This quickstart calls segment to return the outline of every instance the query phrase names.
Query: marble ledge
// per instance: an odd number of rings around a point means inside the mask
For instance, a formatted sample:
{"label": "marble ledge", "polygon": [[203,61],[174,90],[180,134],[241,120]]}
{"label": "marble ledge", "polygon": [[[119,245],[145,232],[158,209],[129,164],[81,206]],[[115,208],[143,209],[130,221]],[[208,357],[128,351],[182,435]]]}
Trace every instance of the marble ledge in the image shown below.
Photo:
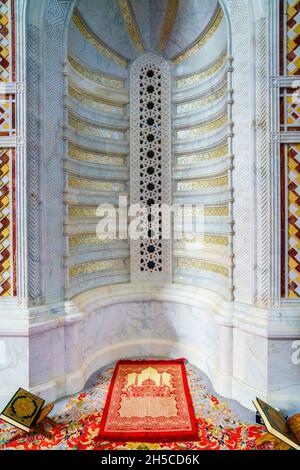
{"label": "marble ledge", "polygon": [[0,313],[0,336],[27,336],[30,324],[30,334],[39,333],[41,329],[46,330],[68,322],[81,321],[82,315],[99,308],[117,303],[128,302],[136,300],[142,301],[158,300],[197,306],[202,305],[217,315],[225,316],[227,324],[231,324],[244,331],[275,339],[294,338],[299,339],[300,333],[300,307],[279,310],[264,308],[238,302],[228,303],[217,293],[211,292],[206,289],[179,284],[173,284],[153,286],[141,283],[100,287],[77,295],[73,300],[49,305],[27,308],[18,307],[16,301],[10,302],[11,306]]}
{"label": "marble ledge", "polygon": [[[227,81],[222,79],[218,82],[197,93],[192,94],[190,93],[185,96],[178,97],[177,95],[173,93],[172,98],[172,102],[176,105],[176,109],[184,105],[195,102],[204,100],[210,98],[221,90],[224,89],[223,95],[215,100],[216,101],[225,98],[228,100],[232,100],[233,90],[229,89],[229,85],[227,85]],[[176,113],[179,115],[185,113]]]}
{"label": "marble ledge", "polygon": [[94,219],[94,221],[93,222],[79,223],[70,224],[66,223],[64,225],[64,236],[68,237],[84,235],[88,233],[96,235],[97,222],[98,223],[100,219],[99,217],[98,219]]}
{"label": "marble ledge", "polygon": [[202,136],[196,136],[192,139],[176,139],[173,144],[173,149],[176,156],[181,156],[190,154],[195,153],[199,153],[207,151],[212,150],[221,146],[228,144],[228,138],[232,137],[233,135],[232,131],[227,124],[226,125],[218,129],[217,128],[215,133]]}
{"label": "marble ledge", "polygon": [[[181,80],[187,78],[192,77],[201,73],[206,72],[214,67],[218,64],[219,64],[222,59],[223,63],[219,66],[215,72],[215,73],[220,70],[224,68],[225,66],[230,67],[232,67],[232,64],[234,60],[234,56],[230,55],[229,54],[228,48],[226,44],[224,44],[224,47],[217,56],[218,57],[213,58],[212,61],[207,64],[206,64],[199,69],[195,71],[187,73],[177,73],[175,76],[176,80]],[[211,75],[210,75],[205,78],[207,78],[211,77]]]}
{"label": "marble ledge", "polygon": [[97,206],[97,208],[99,204],[106,204],[119,205],[119,196],[126,197],[128,198],[129,194],[122,192],[116,192],[102,191],[78,189],[70,189],[64,192],[64,200],[65,204],[74,205],[86,205]]}
{"label": "marble ledge", "polygon": [[101,138],[102,137],[94,137],[86,135],[76,132],[71,127],[67,125],[64,129],[64,139],[70,142],[73,146],[81,148],[84,150],[99,153],[103,153],[121,155],[127,156],[129,153],[129,142],[125,140],[119,140],[119,141]]}
{"label": "marble ledge", "polygon": [[71,224],[65,223],[64,226],[64,236],[69,237],[84,235],[88,233],[91,234],[96,234],[97,223],[99,222],[100,218],[96,219],[91,223],[85,223]]}
{"label": "marble ledge", "polygon": [[226,253],[218,251],[211,251],[207,249],[204,244],[204,247],[200,249],[186,250],[188,249],[175,249],[173,253],[174,258],[177,259],[183,258],[181,259],[199,260],[211,263],[220,265],[226,267],[233,267],[232,255],[231,257],[228,252]]}
{"label": "marble ledge", "polygon": [[189,165],[177,165],[173,167],[173,180],[178,180],[199,178],[215,177],[224,173],[233,168],[232,162],[234,157],[226,155],[226,156],[216,158]]}
{"label": "marble ledge", "polygon": [[65,99],[65,106],[66,108],[72,116],[88,125],[97,125],[100,127],[104,127],[109,129],[126,130],[129,128],[129,117],[125,115],[126,116],[120,116],[112,113],[96,111],[87,107],[76,101],[73,98],[67,97]]}
{"label": "marble ledge", "polygon": [[[222,84],[226,83],[228,74],[228,67],[224,67],[213,75],[205,78],[199,83],[190,85],[185,87],[179,88],[175,86],[172,91],[172,98],[176,104],[182,103],[195,99],[200,96],[211,92],[211,90],[215,90],[219,88]],[[177,80],[182,77],[176,76],[175,79]]]}
{"label": "marble ledge", "polygon": [[207,95],[199,99],[194,100],[186,102],[184,105],[177,105],[176,107],[175,116],[174,114],[175,119],[186,118],[189,114],[194,115],[201,112],[205,113],[209,110],[212,110],[218,106],[219,107],[233,104],[232,93],[228,91],[223,91],[221,95]]}
{"label": "marble ledge", "polygon": [[179,113],[174,115],[173,120],[173,125],[175,130],[179,130],[186,129],[207,123],[207,121],[214,121],[218,119],[224,115],[228,114],[230,101],[225,96],[224,98],[217,100],[202,107],[196,110],[188,111],[184,113]]}
{"label": "marble ledge", "polygon": [[[126,118],[126,120],[113,117],[111,120],[110,117],[103,114],[97,113],[91,113],[81,107],[80,110],[84,113],[80,114],[77,108],[75,112],[73,109],[69,108],[69,114],[68,112],[69,119],[73,119],[81,124],[90,128],[98,128],[112,131],[112,132],[125,134],[129,127],[129,122]],[[108,137],[102,137],[106,140],[123,140],[121,139],[111,139]],[[84,132],[80,129],[73,129],[78,132]],[[72,128],[72,124],[67,124]]]}
{"label": "marble ledge", "polygon": [[233,189],[227,186],[216,188],[205,188],[201,190],[189,191],[175,191],[173,196],[176,203],[185,204],[208,204],[212,205],[214,204],[218,205],[233,201],[232,195]]}
{"label": "marble ledge", "polygon": [[222,296],[210,292],[204,289],[200,289],[187,286],[179,286],[175,284],[151,284],[143,282],[137,282],[135,283],[126,284],[115,286],[108,286],[83,293],[72,300],[78,306],[79,310],[86,312],[93,311],[106,306],[117,303],[129,302],[138,300],[142,302],[149,301],[158,301],[177,302],[184,304],[197,306],[202,305],[207,306],[208,309],[220,314],[222,316],[226,314],[226,318],[230,315],[231,305],[225,305]]}
{"label": "marble ledge", "polygon": [[[15,317],[11,312],[1,315],[0,336],[27,336],[30,327],[30,334],[38,334],[42,331],[46,331],[67,323],[82,321],[82,316],[105,306],[138,300],[142,302],[155,300],[178,303],[199,307],[208,308],[211,313],[215,315],[218,322],[233,326],[245,332],[274,339],[299,338],[300,320],[300,310],[288,313],[283,311],[279,314],[271,310],[237,302],[228,302],[216,292],[211,291],[204,288],[189,286],[181,284],[174,284],[154,286],[142,283],[102,286],[77,295],[72,301],[67,301],[63,303],[48,305],[26,309],[21,309],[21,315],[26,318],[22,325],[22,329],[16,326]],[[20,317],[20,310],[15,312]]]}
{"label": "marble ledge", "polygon": [[174,258],[177,259],[182,258],[188,260],[203,260],[215,264],[220,264],[220,265],[228,268],[232,268],[233,262],[233,257],[230,255],[229,246],[205,243],[203,246],[203,251],[198,248],[194,250],[191,246],[181,244],[178,242],[174,242],[173,248]]}
{"label": "marble ledge", "polygon": [[80,255],[80,254],[96,252],[99,253],[103,251],[109,250],[113,252],[112,250],[119,249],[129,249],[129,240],[111,240],[110,242],[106,242],[98,244],[92,244],[90,243],[78,245],[74,247],[70,247],[66,256],[74,257]]}
{"label": "marble ledge", "polygon": [[92,98],[102,98],[112,104],[117,104],[125,105],[129,103],[129,91],[125,89],[119,89],[111,88],[104,86],[89,79],[83,76],[76,71],[72,68],[68,66],[68,78],[71,85],[78,90],[86,94]]}
{"label": "marble ledge", "polygon": [[[229,138],[233,137],[233,128],[234,124],[230,121],[226,122],[226,123],[208,131],[200,134],[193,133],[193,127],[187,128],[178,129],[177,132],[184,133],[188,135],[180,137],[176,136],[173,144],[174,149],[177,154],[188,153],[192,153],[195,147],[197,148],[200,144],[204,145],[208,141],[217,141],[221,133],[223,137]],[[206,125],[210,127],[210,122]],[[221,115],[220,120],[223,119]],[[206,126],[204,123],[203,127]],[[198,126],[194,127],[197,129]]]}
{"label": "marble ledge", "polygon": [[[228,107],[227,103],[223,104],[219,108],[219,104],[217,102],[216,110],[213,106],[207,108],[205,113],[198,111],[194,113],[189,113],[192,119],[187,119],[187,116],[183,117],[175,117],[174,122],[174,126],[173,126],[176,131],[180,131],[189,129],[207,124],[216,121],[224,116],[228,115]],[[230,126],[234,124],[229,121],[226,124],[226,126]],[[198,137],[194,136],[193,139]]]}
{"label": "marble ledge", "polygon": [[77,253],[64,258],[64,267],[69,268],[92,261],[112,260],[119,259],[129,259],[129,247],[119,248],[115,247],[109,248],[102,246],[97,250],[99,251],[93,250],[91,252]]}
{"label": "marble ledge", "polygon": [[[233,235],[233,224],[229,216],[228,217],[216,216],[206,216],[204,220],[204,230],[206,234],[211,234],[222,236],[229,236]],[[185,230],[189,231],[189,233],[193,233],[198,234],[197,230],[194,226],[194,221],[187,220],[185,226]],[[180,233],[182,230],[182,223],[175,223],[174,230]],[[202,228],[200,228],[200,233],[202,236]]]}
{"label": "marble ledge", "polygon": [[86,274],[72,278],[69,283],[69,287],[66,288],[65,293],[66,299],[71,299],[83,292],[87,291],[108,285],[114,286],[112,285],[127,284],[130,280],[130,276],[129,271],[125,270],[103,271]]}
{"label": "marble ledge", "polygon": [[113,181],[125,181],[129,180],[129,170],[127,166],[120,167],[116,165],[110,165],[98,164],[93,162],[76,160],[76,159],[67,157],[64,161],[64,170],[70,173],[75,175],[89,178]]}

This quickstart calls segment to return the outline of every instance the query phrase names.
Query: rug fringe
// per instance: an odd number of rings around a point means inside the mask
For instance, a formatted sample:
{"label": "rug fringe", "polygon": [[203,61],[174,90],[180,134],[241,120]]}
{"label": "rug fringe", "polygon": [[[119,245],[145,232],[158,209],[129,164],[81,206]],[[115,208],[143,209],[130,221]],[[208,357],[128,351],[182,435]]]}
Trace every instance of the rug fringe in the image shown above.
{"label": "rug fringe", "polygon": [[164,360],[158,359],[142,359],[138,360],[132,359],[124,359],[117,361],[116,365],[128,364],[128,363],[135,364],[157,363],[174,364],[185,363],[187,360],[184,358],[180,358],[176,359],[168,359]]}

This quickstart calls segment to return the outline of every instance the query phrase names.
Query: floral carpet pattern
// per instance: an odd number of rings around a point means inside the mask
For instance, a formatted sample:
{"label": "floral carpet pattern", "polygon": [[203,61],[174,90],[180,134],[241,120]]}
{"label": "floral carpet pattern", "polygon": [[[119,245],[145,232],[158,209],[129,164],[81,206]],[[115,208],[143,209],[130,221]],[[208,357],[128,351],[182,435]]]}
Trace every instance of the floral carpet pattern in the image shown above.
{"label": "floral carpet pattern", "polygon": [[146,443],[138,443],[96,442],[103,410],[114,366],[107,368],[93,375],[82,392],[57,402],[51,416],[59,425],[51,430],[53,435],[52,439],[48,440],[37,434],[19,437],[7,445],[5,444],[13,435],[16,429],[0,420],[0,450],[7,450],[146,450],[239,450],[272,449],[272,445],[267,444],[258,448],[255,441],[259,437],[267,430],[263,426],[255,425],[255,414],[248,411],[235,402],[226,400],[213,392],[211,385],[206,376],[193,366],[187,363],[186,367],[189,385],[198,425],[198,440],[194,442]]}

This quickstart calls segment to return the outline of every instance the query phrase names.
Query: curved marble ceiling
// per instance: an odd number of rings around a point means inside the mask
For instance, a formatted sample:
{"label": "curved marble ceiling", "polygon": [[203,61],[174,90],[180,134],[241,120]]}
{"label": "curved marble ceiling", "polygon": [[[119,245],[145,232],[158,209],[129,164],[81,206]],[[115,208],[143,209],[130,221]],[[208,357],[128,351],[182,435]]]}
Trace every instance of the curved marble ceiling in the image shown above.
{"label": "curved marble ceiling", "polygon": [[[123,75],[120,69],[125,67],[141,53],[148,51],[156,51],[163,54],[168,60],[172,60],[179,69],[181,74],[188,73],[189,69],[197,69],[194,63],[205,66],[205,62],[210,63],[226,46],[226,27],[222,12],[217,0],[77,0],[69,35],[69,46],[71,53],[78,57],[85,57],[88,63],[99,68],[104,68],[109,72]],[[213,41],[217,43],[209,51],[205,43]],[[103,59],[101,65],[99,58],[95,57],[95,48]],[[89,42],[89,47],[84,44],[84,40]],[[112,59],[114,66],[108,64]],[[79,31],[81,38],[77,37]]]}

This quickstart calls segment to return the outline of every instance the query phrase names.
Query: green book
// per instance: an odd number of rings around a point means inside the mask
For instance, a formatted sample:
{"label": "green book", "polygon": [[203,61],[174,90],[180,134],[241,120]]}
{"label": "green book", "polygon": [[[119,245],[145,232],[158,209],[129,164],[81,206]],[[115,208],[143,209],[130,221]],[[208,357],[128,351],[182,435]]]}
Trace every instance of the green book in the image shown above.
{"label": "green book", "polygon": [[43,406],[46,401],[39,397],[21,388],[20,388],[11,399],[1,414],[0,419],[22,430],[29,432],[38,417]]}

